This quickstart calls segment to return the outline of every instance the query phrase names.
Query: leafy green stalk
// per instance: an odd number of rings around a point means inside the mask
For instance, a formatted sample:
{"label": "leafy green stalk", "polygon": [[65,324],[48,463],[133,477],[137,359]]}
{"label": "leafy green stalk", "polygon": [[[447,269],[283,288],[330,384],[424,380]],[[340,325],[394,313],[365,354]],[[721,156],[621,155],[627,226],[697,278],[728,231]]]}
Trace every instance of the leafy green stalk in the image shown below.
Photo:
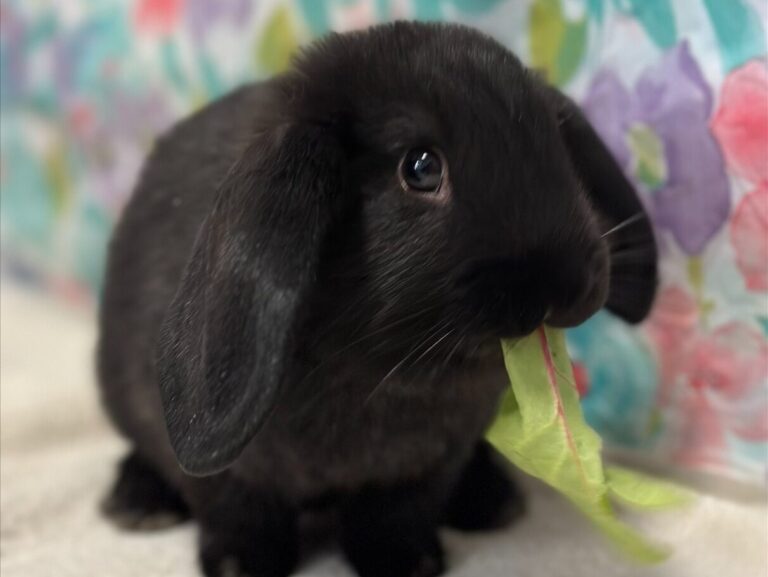
{"label": "leafy green stalk", "polygon": [[525,472],[546,482],[564,495],[579,509],[621,550],[638,561],[648,563],[659,562],[667,557],[668,551],[663,547],[652,543],[617,517],[612,501],[643,509],[657,509],[683,504],[687,499],[687,493],[674,485],[618,467],[604,467],[601,455],[602,444],[598,434],[584,421],[563,331],[543,327],[529,337],[518,341],[502,341],[505,362],[511,386],[505,395],[497,418],[487,434],[489,441],[514,464]]}

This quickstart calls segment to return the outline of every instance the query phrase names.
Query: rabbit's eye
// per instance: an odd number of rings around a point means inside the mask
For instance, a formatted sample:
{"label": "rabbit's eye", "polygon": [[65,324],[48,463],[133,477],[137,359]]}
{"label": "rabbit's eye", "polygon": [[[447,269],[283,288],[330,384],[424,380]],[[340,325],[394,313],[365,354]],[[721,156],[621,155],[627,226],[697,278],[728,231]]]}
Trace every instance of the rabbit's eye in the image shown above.
{"label": "rabbit's eye", "polygon": [[443,178],[444,167],[441,157],[438,153],[428,148],[414,148],[407,152],[401,161],[399,169],[399,175],[401,184],[405,190],[431,194],[439,192]]}

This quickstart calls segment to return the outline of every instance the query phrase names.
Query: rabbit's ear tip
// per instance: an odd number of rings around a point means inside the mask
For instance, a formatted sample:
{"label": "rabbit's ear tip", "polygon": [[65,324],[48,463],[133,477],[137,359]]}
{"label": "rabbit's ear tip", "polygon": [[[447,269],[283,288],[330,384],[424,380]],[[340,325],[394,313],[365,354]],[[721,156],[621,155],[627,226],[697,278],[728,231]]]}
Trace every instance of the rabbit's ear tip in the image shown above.
{"label": "rabbit's ear tip", "polygon": [[223,450],[219,447],[214,449],[208,449],[200,447],[192,447],[183,445],[175,448],[176,457],[180,467],[185,473],[191,476],[200,477],[213,475],[224,470],[239,456],[240,450]]}
{"label": "rabbit's ear tip", "polygon": [[[222,471],[235,461],[258,429],[263,419],[246,420],[239,410],[227,411],[234,414],[229,418],[208,414],[197,413],[201,417],[198,422],[193,418],[189,418],[184,412],[174,408],[174,416],[167,419],[169,439],[178,463],[184,472],[193,476],[208,476]],[[235,426],[238,422],[242,426]]]}

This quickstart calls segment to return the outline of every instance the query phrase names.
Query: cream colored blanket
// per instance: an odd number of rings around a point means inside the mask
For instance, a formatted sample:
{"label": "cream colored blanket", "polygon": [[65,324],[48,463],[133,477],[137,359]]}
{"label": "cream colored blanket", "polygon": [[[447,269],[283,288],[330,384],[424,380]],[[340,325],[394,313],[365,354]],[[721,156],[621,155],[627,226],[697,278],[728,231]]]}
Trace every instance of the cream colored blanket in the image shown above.
{"label": "cream colored blanket", "polygon": [[[195,562],[195,530],[193,524],[160,533],[130,534],[117,531],[98,515],[97,503],[112,481],[114,465],[126,447],[111,430],[99,412],[93,381],[91,356],[95,336],[93,318],[21,290],[3,284],[1,317],[1,372],[0,569],[1,577],[191,577],[199,575]],[[762,498],[737,502],[705,495],[690,510],[632,519],[648,533],[674,546],[674,558],[657,568],[637,568],[616,557],[586,522],[559,497],[537,483],[529,482],[530,512],[527,518],[511,529],[499,533],[468,536],[447,531],[444,538],[450,555],[451,577],[766,577],[768,573],[768,513]],[[342,577],[351,575],[337,552],[331,551],[309,560],[297,574],[306,577]]]}

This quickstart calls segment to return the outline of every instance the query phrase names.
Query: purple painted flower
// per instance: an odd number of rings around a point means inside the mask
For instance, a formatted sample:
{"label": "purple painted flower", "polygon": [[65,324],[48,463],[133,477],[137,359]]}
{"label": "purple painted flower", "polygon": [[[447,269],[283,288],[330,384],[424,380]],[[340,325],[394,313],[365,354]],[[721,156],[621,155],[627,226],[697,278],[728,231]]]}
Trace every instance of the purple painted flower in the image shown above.
{"label": "purple painted flower", "polygon": [[108,111],[97,109],[87,111],[97,117],[77,127],[78,114],[72,120],[72,136],[82,154],[85,168],[83,188],[87,194],[97,200],[99,205],[106,207],[110,213],[116,214],[129,196],[143,160],[156,137],[170,126],[175,117],[163,91],[148,91],[136,94],[117,93],[112,97]]}
{"label": "purple painted flower", "polygon": [[730,191],[722,153],[708,126],[713,104],[712,94],[699,68],[691,56],[687,43],[683,42],[662,57],[656,66],[646,69],[631,93],[611,71],[604,71],[596,76],[583,103],[585,111],[624,169],[648,195],[648,204],[657,225],[670,231],[679,246],[689,255],[700,254],[712,238],[726,222],[730,211]]}
{"label": "purple painted flower", "polygon": [[184,16],[193,38],[198,43],[202,42],[208,32],[216,21],[227,19],[233,23],[245,23],[255,4],[252,0],[186,0]]}
{"label": "purple painted flower", "polygon": [[16,103],[22,100],[28,87],[28,77],[25,62],[24,48],[25,28],[21,15],[17,14],[14,8],[9,5],[0,5],[0,79],[3,79],[0,83],[0,105]]}
{"label": "purple painted flower", "polygon": [[627,141],[626,136],[632,124],[632,96],[613,72],[608,70],[603,70],[594,76],[588,93],[582,102],[582,106],[595,128],[612,151],[620,165],[627,172],[631,172],[632,156]]}

